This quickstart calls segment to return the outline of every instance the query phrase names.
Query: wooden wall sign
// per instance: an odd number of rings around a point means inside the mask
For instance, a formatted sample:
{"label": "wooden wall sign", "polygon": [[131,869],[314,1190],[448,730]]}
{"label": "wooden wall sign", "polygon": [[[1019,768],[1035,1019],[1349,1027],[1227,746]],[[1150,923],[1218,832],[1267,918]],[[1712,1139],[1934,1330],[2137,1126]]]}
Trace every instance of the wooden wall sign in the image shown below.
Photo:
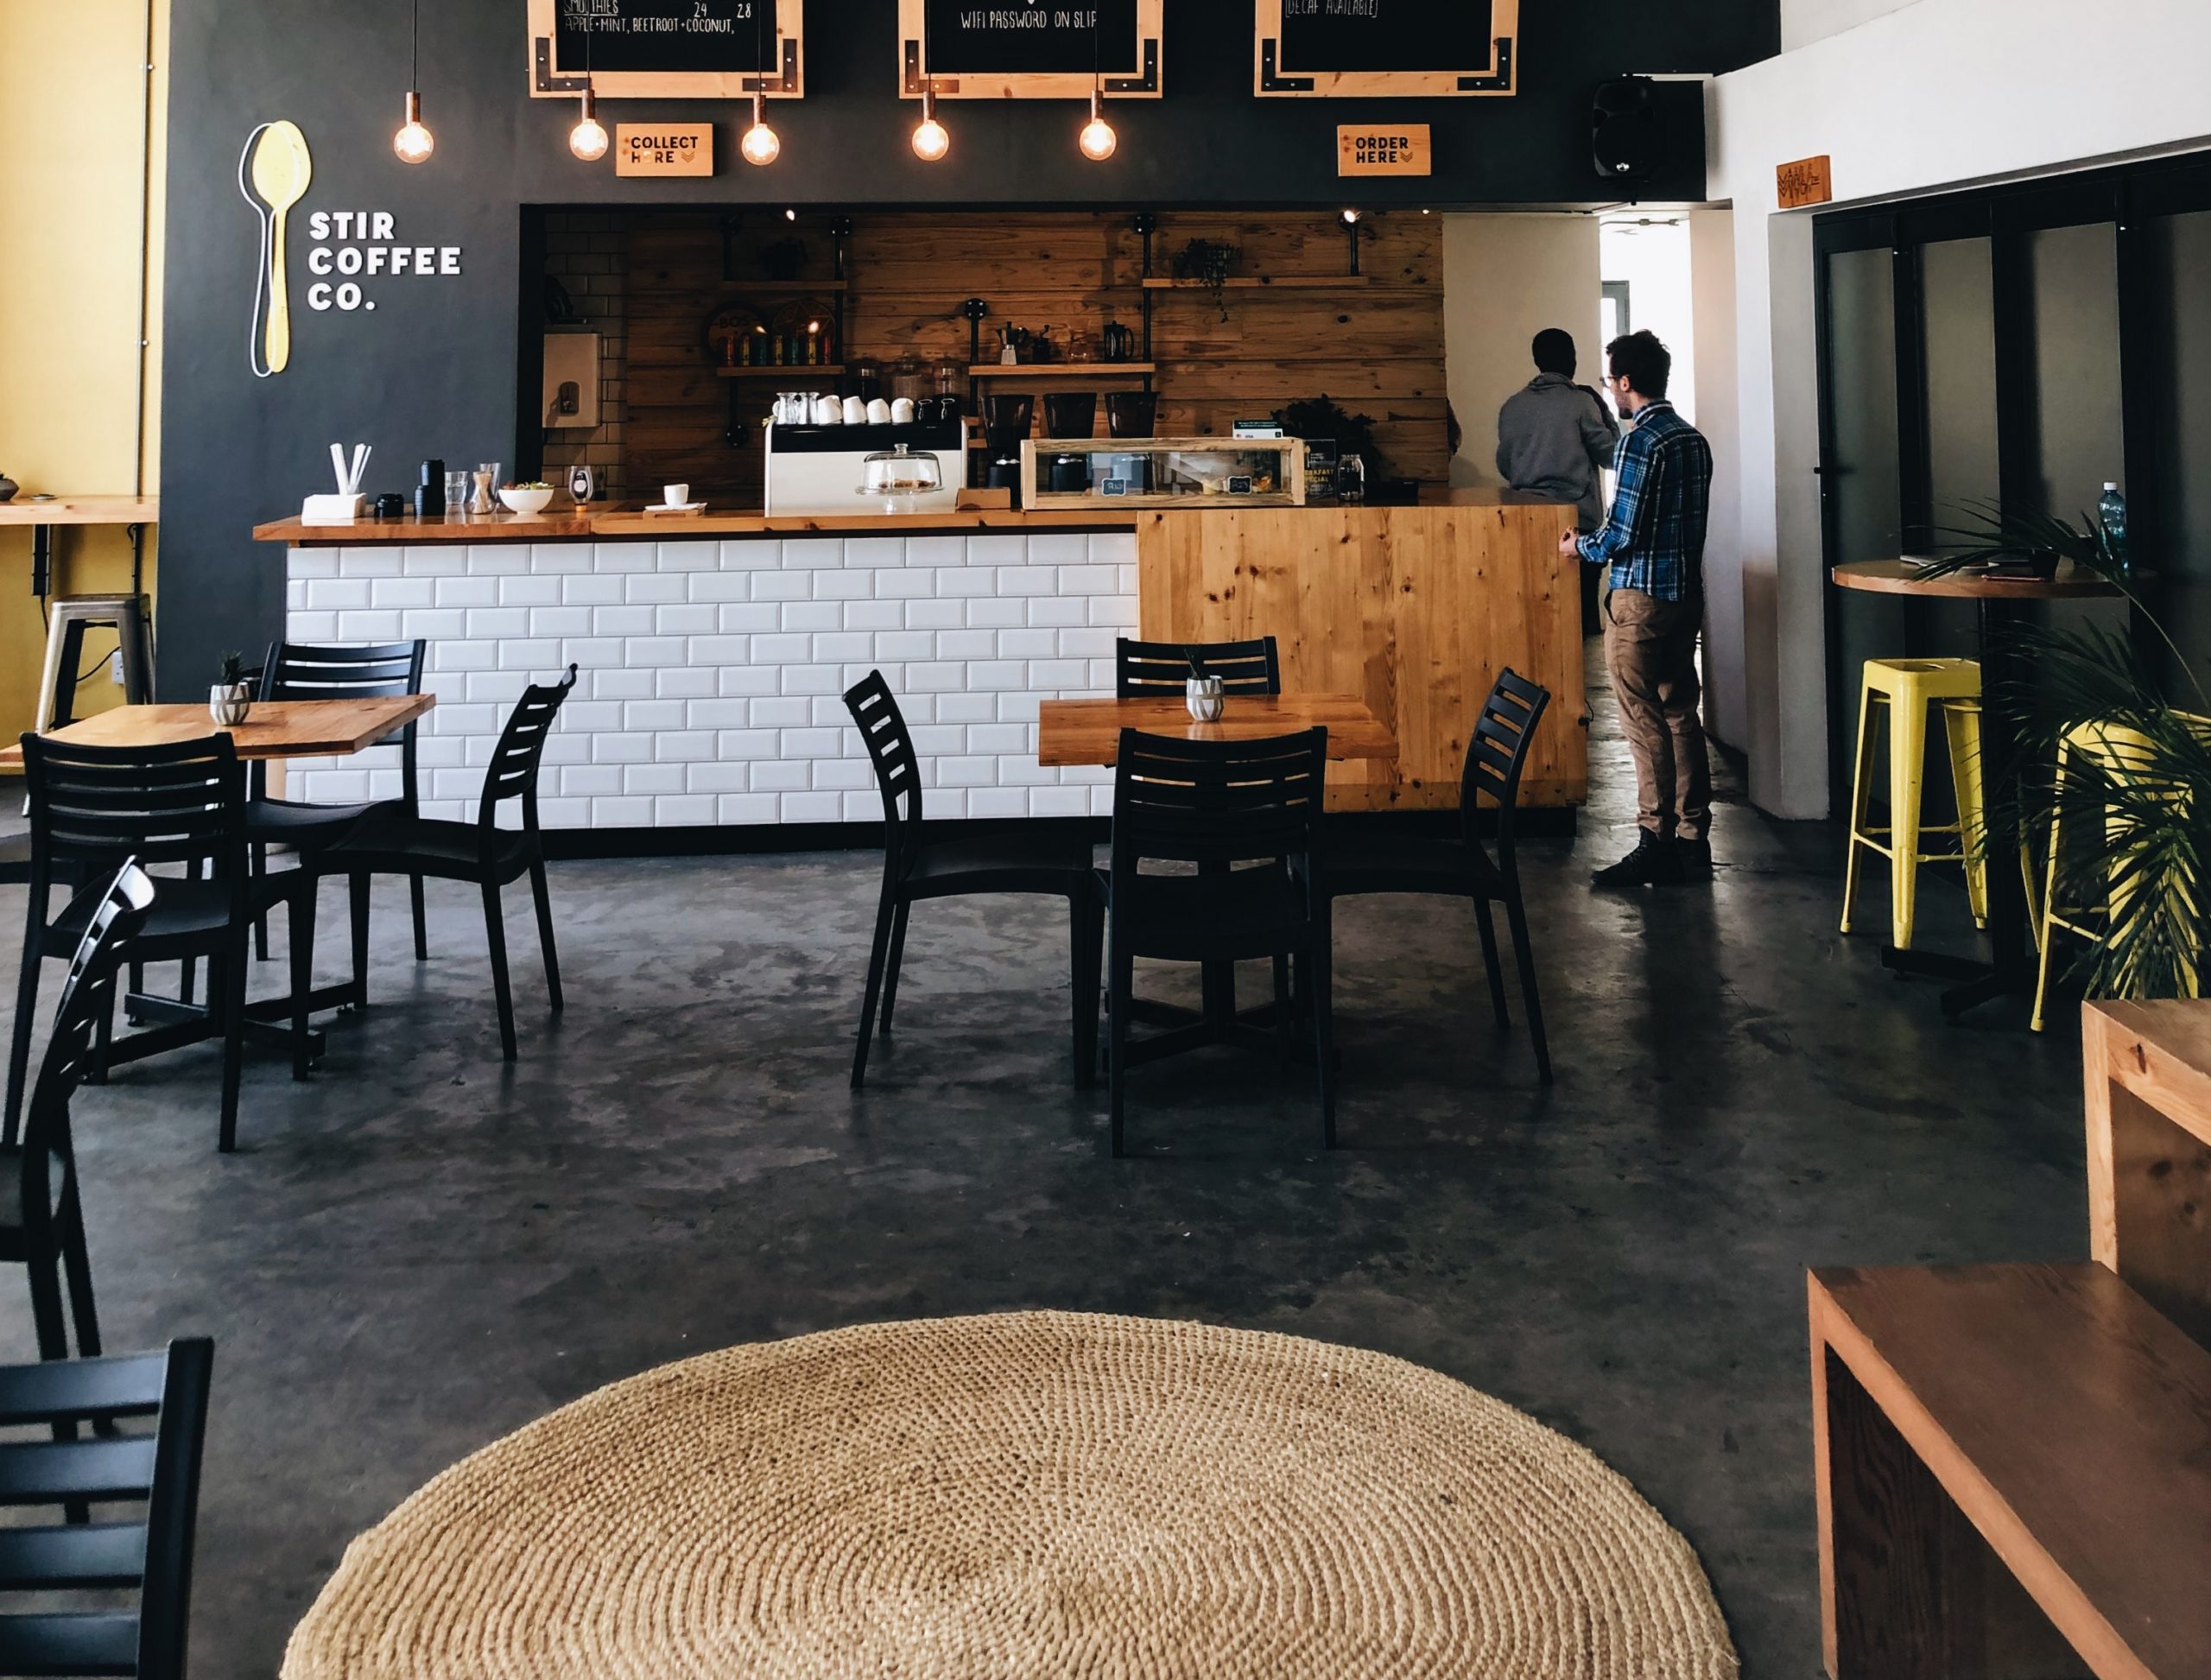
{"label": "wooden wall sign", "polygon": [[1778,207],[1786,210],[1832,202],[1833,197],[1830,158],[1826,155],[1821,155],[1780,165],[1777,169]]}
{"label": "wooden wall sign", "polygon": [[1429,124],[1404,124],[1338,126],[1339,176],[1427,176],[1432,174],[1432,131]]}
{"label": "wooden wall sign", "polygon": [[714,174],[714,130],[712,124],[617,124],[613,130],[616,175],[643,177],[709,177]]}
{"label": "wooden wall sign", "polygon": [[744,98],[758,91],[781,98],[803,95],[803,0],[528,0],[530,92],[535,98],[573,97],[583,90],[586,73],[601,98]]}
{"label": "wooden wall sign", "polygon": [[1270,97],[1413,97],[1511,95],[1516,90],[1515,60],[1519,0],[1255,0],[1255,92]]}
{"label": "wooden wall sign", "polygon": [[1107,95],[1118,98],[1157,98],[1163,95],[1162,0],[899,0],[899,65],[901,97],[918,99],[929,82],[941,98],[1081,99],[1089,97],[1097,73]]}

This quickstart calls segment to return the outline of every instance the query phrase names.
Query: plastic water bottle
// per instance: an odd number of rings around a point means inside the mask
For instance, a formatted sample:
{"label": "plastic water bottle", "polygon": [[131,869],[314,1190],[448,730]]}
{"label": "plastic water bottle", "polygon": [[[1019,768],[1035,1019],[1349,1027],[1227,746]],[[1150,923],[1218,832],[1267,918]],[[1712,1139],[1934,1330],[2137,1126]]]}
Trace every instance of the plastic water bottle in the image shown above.
{"label": "plastic water bottle", "polygon": [[2099,519],[2104,536],[2106,550],[2116,561],[2122,574],[2131,570],[2127,546],[2126,504],[2117,483],[2105,482],[2098,507]]}

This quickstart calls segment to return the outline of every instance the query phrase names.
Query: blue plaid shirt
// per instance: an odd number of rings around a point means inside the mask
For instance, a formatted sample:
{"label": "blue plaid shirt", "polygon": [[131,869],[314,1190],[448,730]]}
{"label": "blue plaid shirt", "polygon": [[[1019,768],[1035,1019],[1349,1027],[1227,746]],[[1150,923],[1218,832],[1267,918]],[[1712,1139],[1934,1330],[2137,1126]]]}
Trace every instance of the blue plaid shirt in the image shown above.
{"label": "blue plaid shirt", "polygon": [[1660,400],[1643,409],[1619,444],[1616,455],[1617,490],[1608,517],[1598,532],[1581,536],[1576,546],[1585,561],[1610,566],[1610,587],[1635,589],[1659,600],[1677,601],[1700,595],[1713,465],[1706,439],[1679,415],[1670,403]]}

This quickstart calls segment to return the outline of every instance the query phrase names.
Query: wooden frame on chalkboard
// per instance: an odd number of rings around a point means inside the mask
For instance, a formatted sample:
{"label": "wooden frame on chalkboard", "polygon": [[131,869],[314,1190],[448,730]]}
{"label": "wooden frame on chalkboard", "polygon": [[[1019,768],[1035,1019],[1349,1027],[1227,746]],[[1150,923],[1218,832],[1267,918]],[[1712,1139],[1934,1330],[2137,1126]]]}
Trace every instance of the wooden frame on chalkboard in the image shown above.
{"label": "wooden frame on chalkboard", "polygon": [[[934,73],[934,91],[940,99],[1086,99],[1093,89],[1091,72],[961,73],[939,69]],[[1156,98],[1163,96],[1163,15],[1164,0],[1135,0],[1136,34],[1133,74],[1106,74],[1102,80],[1103,93],[1113,98]],[[900,97],[919,99],[933,74],[924,47],[924,19],[927,0],[898,0]]]}
{"label": "wooden frame on chalkboard", "polygon": [[[800,98],[804,94],[803,0],[755,0],[773,9],[768,16],[775,34],[774,74],[726,71],[643,71],[593,66],[589,78],[598,97],[609,99],[671,98],[675,98],[747,99],[757,91],[776,98]],[[572,0],[528,0],[529,86],[533,98],[570,98],[580,93],[585,86],[586,64],[565,60],[559,54],[554,27],[559,7]],[[656,0],[656,9],[673,14],[688,10],[688,0]],[[641,0],[615,0],[615,3],[641,3]]]}
{"label": "wooden frame on chalkboard", "polygon": [[1255,94],[1263,97],[1397,97],[1509,96],[1517,92],[1517,45],[1518,0],[1488,0],[1491,16],[1489,54],[1485,62],[1450,67],[1410,67],[1401,70],[1330,70],[1320,66],[1285,61],[1283,47],[1284,0],[1255,0]]}

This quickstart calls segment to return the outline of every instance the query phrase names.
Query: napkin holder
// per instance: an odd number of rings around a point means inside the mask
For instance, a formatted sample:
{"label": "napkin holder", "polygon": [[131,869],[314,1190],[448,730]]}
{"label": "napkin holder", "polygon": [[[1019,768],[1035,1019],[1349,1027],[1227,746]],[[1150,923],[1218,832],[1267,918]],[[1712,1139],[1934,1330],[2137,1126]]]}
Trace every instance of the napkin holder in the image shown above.
{"label": "napkin holder", "polygon": [[301,517],[302,524],[315,525],[351,523],[363,517],[365,512],[366,497],[361,494],[323,493],[311,495],[305,498]]}
{"label": "napkin holder", "polygon": [[349,461],[339,443],[330,445],[330,456],[338,486],[337,492],[309,495],[303,503],[301,523],[312,525],[351,523],[364,517],[367,498],[358,490],[372,449],[367,445],[356,445]]}

